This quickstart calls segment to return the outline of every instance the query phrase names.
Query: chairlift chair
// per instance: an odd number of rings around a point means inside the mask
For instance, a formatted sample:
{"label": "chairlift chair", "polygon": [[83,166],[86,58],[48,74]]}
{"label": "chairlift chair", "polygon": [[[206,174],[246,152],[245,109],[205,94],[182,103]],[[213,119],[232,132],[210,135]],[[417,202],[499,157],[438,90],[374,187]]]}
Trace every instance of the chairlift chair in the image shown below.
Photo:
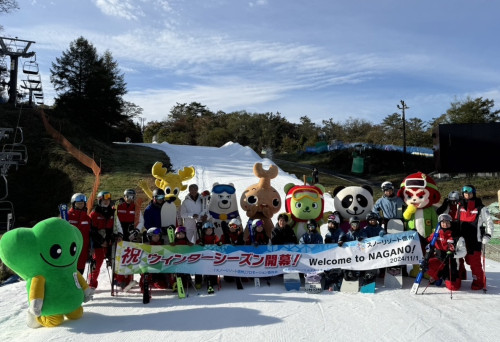
{"label": "chairlift chair", "polygon": [[28,82],[35,84],[37,84],[41,83],[41,78],[40,74],[36,73],[38,74],[28,74]]}
{"label": "chairlift chair", "polygon": [[12,153],[12,160],[17,161],[19,165],[24,165],[27,163],[28,159],[28,153],[26,145],[22,144],[15,143],[13,144],[5,144],[3,147],[2,152],[7,153]]}
{"label": "chairlift chair", "polygon": [[12,202],[8,201],[2,201],[4,200],[0,201],[0,231],[8,231],[14,227],[15,219],[14,206]]}
{"label": "chairlift chair", "polygon": [[31,60],[23,62],[23,72],[26,74],[35,75],[39,73],[39,67],[37,62],[36,61],[36,56],[35,54],[35,58]]}
{"label": "chairlift chair", "polygon": [[9,138],[10,134],[11,134],[15,131],[13,130],[15,129],[11,128],[0,127],[0,141],[4,138]]}

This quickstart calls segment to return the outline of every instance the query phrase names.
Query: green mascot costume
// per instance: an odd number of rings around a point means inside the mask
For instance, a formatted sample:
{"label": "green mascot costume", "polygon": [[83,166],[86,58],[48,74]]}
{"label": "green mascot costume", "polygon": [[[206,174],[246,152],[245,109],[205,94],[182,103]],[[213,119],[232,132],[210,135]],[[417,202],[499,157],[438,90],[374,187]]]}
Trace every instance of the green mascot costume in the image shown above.
{"label": "green mascot costume", "polygon": [[0,241],[0,259],[10,268],[26,281],[29,302],[28,315],[28,326],[34,328],[42,326],[51,327],[58,326],[64,321],[64,317],[71,319],[78,319],[82,317],[83,313],[82,303],[92,299],[92,292],[82,276],[77,270],[77,261],[81,251],[83,242],[82,236],[78,229],[66,221],[58,218],[50,218],[40,222],[32,228],[19,228],[6,232]]}

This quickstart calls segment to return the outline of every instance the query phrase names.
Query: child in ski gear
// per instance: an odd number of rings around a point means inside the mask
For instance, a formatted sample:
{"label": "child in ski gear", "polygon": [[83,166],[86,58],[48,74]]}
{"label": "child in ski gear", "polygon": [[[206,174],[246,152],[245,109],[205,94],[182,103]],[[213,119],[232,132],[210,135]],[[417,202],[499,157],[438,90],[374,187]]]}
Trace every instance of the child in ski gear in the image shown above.
{"label": "child in ski gear", "polygon": [[85,195],[81,193],[74,193],[71,198],[71,207],[68,211],[68,222],[79,229],[81,233],[83,238],[83,242],[82,249],[80,256],[77,263],[77,268],[79,272],[83,275],[86,263],[89,257],[90,249],[90,231],[91,227],[90,223],[91,219],[87,213],[87,206],[86,208],[87,199]]}
{"label": "child in ski gear", "polygon": [[328,225],[328,231],[325,236],[324,242],[325,244],[338,243],[340,235],[341,235],[342,231],[339,227],[340,223],[340,218],[338,212],[334,212],[333,214],[329,215],[327,223]]}
{"label": "child in ski gear", "polygon": [[[229,223],[228,229],[223,229],[224,233],[220,240],[221,244],[244,245],[243,233],[240,220],[238,219],[232,219]],[[233,282],[236,278],[232,276],[224,276],[224,280],[227,282]]]}
{"label": "child in ski gear", "polygon": [[111,193],[104,191],[99,192],[97,197],[98,203],[94,208],[90,215],[91,223],[91,238],[93,246],[93,257],[94,267],[91,273],[89,286],[96,289],[98,285],[98,276],[104,259],[111,261],[112,257],[111,253],[113,243],[122,241],[123,232],[119,220],[115,219],[115,209],[111,204]]}
{"label": "child in ski gear", "polygon": [[[152,287],[159,289],[164,289],[171,288],[171,285],[173,282],[171,274],[157,273],[149,273],[145,275],[149,278],[149,282]],[[147,230],[147,237],[149,239],[144,242],[150,245],[164,245],[164,241],[162,238],[162,232],[161,228],[152,227]],[[144,274],[141,274],[139,285],[141,289],[141,294],[144,290]]]}
{"label": "child in ski gear", "polygon": [[[461,256],[457,253],[460,249],[460,244],[454,239],[451,225],[452,217],[447,214],[442,214],[438,217],[438,221],[441,228],[434,246],[434,255],[429,258],[427,274],[431,277],[430,281],[436,281],[444,278],[446,287],[455,291],[460,289],[461,284],[461,280],[458,275],[458,271],[456,258]],[[461,250],[465,253],[464,244],[463,240],[461,241],[462,246]],[[433,236],[429,236],[428,241],[432,240]],[[428,265],[423,265],[421,266],[425,267]]]}
{"label": "child in ski gear", "polygon": [[385,233],[384,229],[379,225],[379,217],[377,213],[371,212],[367,215],[366,219],[368,223],[368,224],[364,229],[367,238],[374,237],[378,236],[383,237]]}
{"label": "child in ski gear", "polygon": [[223,244],[242,245],[244,244],[242,227],[241,226],[241,222],[237,219],[232,219],[229,223],[228,228],[229,228],[223,235],[220,240],[222,245]]}
{"label": "child in ski gear", "polygon": [[[126,189],[124,192],[124,197],[118,201],[117,210],[116,209],[118,220],[119,220],[123,230],[123,241],[131,241],[130,237],[130,233],[136,229],[135,224],[137,214],[138,218],[138,224],[137,228],[141,230],[144,225],[142,215],[140,215],[140,208],[136,208],[135,197],[136,199],[136,193],[134,189]],[[133,275],[122,275],[116,274],[116,280],[118,284],[122,289],[126,287],[133,279]]]}
{"label": "child in ski gear", "polygon": [[480,290],[484,288],[485,282],[485,275],[482,268],[481,253],[483,245],[488,244],[493,233],[494,227],[488,208],[484,206],[480,198],[476,198],[476,190],[474,186],[470,185],[465,185],[462,189],[463,200],[459,204],[459,223],[460,235],[464,238],[467,250],[467,254],[464,261],[470,266],[472,274],[473,280],[471,287],[472,290]]}
{"label": "child in ski gear", "polygon": [[264,232],[264,228],[262,220],[258,219],[252,221],[252,225],[250,229],[252,229],[252,231],[247,239],[246,244],[248,245],[253,244],[256,246],[261,245],[265,245],[269,244],[269,240],[270,240],[266,233]]}
{"label": "child in ski gear", "polygon": [[204,222],[208,219],[206,213],[202,213],[203,210],[202,205],[202,200],[200,195],[198,191],[198,186],[195,184],[190,184],[188,188],[189,194],[185,198],[181,205],[180,214],[183,221],[183,225],[186,230],[186,235],[188,240],[193,243],[196,241],[196,222]]}
{"label": "child in ski gear", "polygon": [[308,223],[307,224],[308,232],[304,233],[300,239],[298,244],[323,244],[323,238],[321,234],[317,231],[317,223],[315,220],[311,219],[306,222]]}
{"label": "child in ski gear", "polygon": [[271,241],[273,245],[293,244],[297,244],[297,238],[292,228],[287,224],[288,220],[288,216],[285,212],[278,215],[278,221],[274,228],[272,232],[272,236]]}
{"label": "child in ski gear", "polygon": [[360,229],[360,221],[358,217],[355,216],[350,218],[349,222],[350,224],[350,228],[348,232],[347,233],[343,233],[340,235],[338,245],[342,246],[344,242],[355,241],[361,241],[367,237],[365,232],[364,229]]}
{"label": "child in ski gear", "polygon": [[[203,225],[200,239],[197,240],[197,244],[202,246],[209,245],[214,245],[219,244],[219,239],[215,232],[215,228],[212,222],[207,221]],[[209,294],[214,293],[213,287],[217,282],[217,275],[206,275],[205,277],[207,285],[207,290]],[[203,277],[204,276],[196,274],[195,277],[195,284],[197,288],[201,288]]]}
{"label": "child in ski gear", "polygon": [[[333,214],[329,215],[327,223],[328,223],[328,231],[325,236],[324,243],[327,244],[331,244],[338,243],[340,236],[343,231],[339,228],[340,222],[340,217],[338,212],[334,212]],[[332,290],[340,290],[340,284],[342,277],[342,273],[343,271],[339,268],[335,268],[330,270],[326,270],[324,273],[325,289],[329,289],[331,287]]]}
{"label": "child in ski gear", "polygon": [[381,188],[383,192],[383,196],[376,201],[373,207],[372,211],[378,214],[382,214],[382,219],[381,223],[386,230],[387,227],[387,222],[391,219],[403,219],[403,208],[404,204],[403,199],[397,196],[394,191],[394,185],[390,182],[387,181],[382,183]]}
{"label": "child in ski gear", "polygon": [[186,227],[182,226],[178,226],[175,230],[175,239],[173,243],[171,243],[172,246],[181,245],[187,245],[191,246],[194,244],[187,238],[186,233]]}

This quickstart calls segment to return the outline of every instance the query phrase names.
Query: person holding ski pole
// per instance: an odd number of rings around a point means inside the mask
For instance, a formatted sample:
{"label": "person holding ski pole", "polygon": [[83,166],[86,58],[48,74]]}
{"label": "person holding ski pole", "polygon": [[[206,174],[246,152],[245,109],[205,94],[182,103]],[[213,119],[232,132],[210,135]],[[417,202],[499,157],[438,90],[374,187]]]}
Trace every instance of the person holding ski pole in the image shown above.
{"label": "person holding ski pole", "polygon": [[[111,248],[115,241],[118,242],[122,240],[123,232],[119,220],[115,220],[115,209],[111,203],[111,193],[106,191],[100,191],[97,196],[98,203],[94,208],[90,215],[91,223],[91,237],[93,245],[93,257],[95,264],[95,266],[91,273],[89,287],[96,289],[98,285],[98,278],[100,271],[100,269],[105,259],[111,260]],[[110,279],[110,283],[115,280]]]}
{"label": "person holding ski pole", "polygon": [[[430,283],[440,284],[441,280],[445,280],[445,284],[447,288],[453,291],[459,290],[461,286],[461,278],[459,277],[457,265],[457,258],[461,258],[466,254],[465,243],[462,237],[461,239],[456,238],[452,228],[452,217],[448,214],[442,214],[438,217],[438,221],[441,228],[438,233],[438,237],[435,242],[434,249],[434,254],[429,258],[428,265],[423,265],[423,267],[428,267],[427,272],[430,278]],[[430,242],[433,238],[433,236],[429,236],[427,240]]]}
{"label": "person holding ski pole", "polygon": [[494,230],[494,226],[488,208],[484,206],[480,198],[476,197],[476,188],[471,185],[466,185],[462,187],[463,200],[459,203],[459,214],[458,218],[459,222],[460,235],[464,238],[467,250],[467,254],[464,261],[470,266],[473,280],[471,286],[471,290],[478,290],[485,289],[485,276],[481,259],[483,251],[483,247],[489,243]]}
{"label": "person holding ski pole", "polygon": [[77,263],[77,268],[79,272],[83,275],[86,263],[89,258],[90,254],[90,240],[91,220],[87,212],[87,197],[82,193],[74,193],[71,198],[71,207],[68,211],[68,222],[79,229],[81,233],[83,238],[83,242],[82,249],[80,256]]}

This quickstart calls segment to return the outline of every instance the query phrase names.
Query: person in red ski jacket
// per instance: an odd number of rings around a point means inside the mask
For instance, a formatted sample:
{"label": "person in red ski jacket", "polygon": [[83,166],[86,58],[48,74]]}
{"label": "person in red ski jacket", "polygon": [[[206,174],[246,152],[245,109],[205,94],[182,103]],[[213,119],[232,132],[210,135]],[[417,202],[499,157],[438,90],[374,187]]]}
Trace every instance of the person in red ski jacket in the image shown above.
{"label": "person in red ski jacket", "polygon": [[91,288],[97,288],[98,284],[98,278],[104,259],[106,259],[110,262],[112,257],[112,245],[116,242],[122,241],[123,233],[119,220],[115,220],[115,210],[111,203],[111,194],[106,191],[100,191],[97,197],[98,203],[94,208],[90,215],[91,221],[91,238],[93,246],[93,254],[92,254],[94,266],[91,272],[89,284]]}
{"label": "person in red ski jacket", "polygon": [[77,263],[77,268],[79,272],[83,275],[85,268],[86,263],[89,257],[90,251],[90,226],[91,220],[87,212],[87,197],[82,193],[75,193],[71,198],[71,207],[68,211],[68,222],[79,229],[83,237],[83,241],[82,250]]}
{"label": "person in red ski jacket", "polygon": [[[142,215],[140,213],[140,208],[136,208],[135,197],[136,199],[136,193],[134,189],[126,189],[124,192],[124,197],[119,200],[116,211],[118,219],[123,230],[123,241],[131,241],[131,235],[135,237],[144,226]],[[133,275],[121,275],[117,274],[116,277],[117,285],[124,289],[133,279]],[[138,217],[138,223],[136,228],[135,225],[136,217]]]}
{"label": "person in red ski jacket", "polygon": [[[442,214],[438,217],[438,221],[441,228],[436,239],[434,247],[434,254],[429,260],[427,273],[432,279],[429,280],[432,282],[437,282],[441,279],[445,280],[445,284],[448,289],[455,291],[459,290],[461,286],[461,279],[458,274],[457,259],[464,256],[466,252],[465,247],[465,242],[456,238],[457,234],[452,230],[452,217],[448,214]],[[433,238],[433,234],[426,239],[430,242]]]}
{"label": "person in red ski jacket", "polygon": [[467,249],[467,254],[464,261],[470,266],[473,280],[471,286],[471,290],[480,290],[484,288],[485,284],[485,275],[482,267],[481,254],[483,245],[488,244],[493,233],[494,227],[488,208],[484,206],[480,198],[476,198],[476,190],[474,186],[470,185],[466,185],[462,187],[463,200],[459,203],[459,214],[458,219],[459,223],[460,235],[464,238]]}

